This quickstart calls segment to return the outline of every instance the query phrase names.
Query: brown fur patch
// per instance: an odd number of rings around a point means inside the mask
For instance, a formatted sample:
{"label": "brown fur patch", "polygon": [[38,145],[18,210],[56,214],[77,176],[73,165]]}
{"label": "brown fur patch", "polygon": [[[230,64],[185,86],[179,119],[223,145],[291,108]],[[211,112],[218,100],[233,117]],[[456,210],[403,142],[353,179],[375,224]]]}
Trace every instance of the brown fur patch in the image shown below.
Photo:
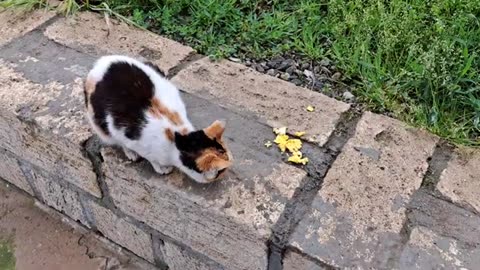
{"label": "brown fur patch", "polygon": [[179,126],[183,124],[183,121],[182,121],[178,112],[171,111],[165,106],[156,98],[152,98],[151,101],[151,106],[149,110],[149,111],[153,116],[158,118],[165,117],[171,122],[175,125]]}
{"label": "brown fur patch", "polygon": [[213,123],[208,127],[204,129],[204,131],[207,136],[208,137],[213,140],[214,139],[220,139],[222,136],[225,128],[223,123],[219,121],[216,121]]}
{"label": "brown fur patch", "polygon": [[172,142],[174,142],[174,134],[171,129],[166,128],[168,129],[165,130],[165,134],[168,140]]}
{"label": "brown fur patch", "polygon": [[228,155],[225,153],[221,153],[216,150],[212,149],[207,149],[203,151],[203,152],[196,160],[197,167],[202,171],[204,172],[210,170],[214,168],[219,170],[222,169],[228,168],[231,164],[231,163],[228,159]]}
{"label": "brown fur patch", "polygon": [[84,87],[85,87],[85,91],[88,95],[89,97],[95,90],[97,81],[96,81],[92,78],[91,77],[87,77]]}

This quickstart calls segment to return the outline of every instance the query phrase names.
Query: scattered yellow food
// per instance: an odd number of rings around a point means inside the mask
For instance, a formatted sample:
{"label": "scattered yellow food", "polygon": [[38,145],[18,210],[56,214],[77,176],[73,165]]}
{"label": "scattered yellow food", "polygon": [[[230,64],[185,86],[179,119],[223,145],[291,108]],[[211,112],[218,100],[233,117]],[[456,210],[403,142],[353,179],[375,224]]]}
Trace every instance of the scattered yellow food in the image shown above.
{"label": "scattered yellow food", "polygon": [[[291,139],[287,134],[287,127],[282,127],[280,128],[273,128],[273,132],[277,135],[274,141],[280,149],[282,153],[287,150],[293,154],[288,158],[288,161],[293,163],[306,165],[309,160],[307,157],[303,158],[303,154],[301,153],[302,143],[301,139]],[[295,136],[299,137],[303,136],[306,132],[295,132]],[[272,142],[268,141],[264,144],[267,148],[272,146]]]}
{"label": "scattered yellow food", "polygon": [[302,157],[302,153],[299,151],[295,151],[297,152],[293,152],[292,154],[288,159],[288,161],[293,163],[306,165],[308,163],[309,159],[307,157],[303,158]]}
{"label": "scattered yellow food", "polygon": [[285,135],[287,132],[287,128],[285,127],[282,127],[278,128],[274,128],[273,130],[276,135]]}
{"label": "scattered yellow food", "polygon": [[309,107],[308,105],[306,109],[308,112],[312,112],[316,110],[315,109],[313,106],[309,105]]}
{"label": "scattered yellow food", "polygon": [[274,141],[278,146],[282,152],[285,152],[288,140],[289,140],[289,137],[290,136],[286,135],[279,134]]}
{"label": "scattered yellow food", "polygon": [[294,135],[298,137],[303,137],[301,136],[305,135],[306,132],[295,132]]}
{"label": "scattered yellow food", "polygon": [[264,145],[268,148],[270,148],[272,146],[272,142],[271,141],[267,141]]}
{"label": "scattered yellow food", "polygon": [[302,145],[302,144],[301,140],[297,139],[288,139],[286,143],[286,147],[291,153],[297,152],[301,149]]}

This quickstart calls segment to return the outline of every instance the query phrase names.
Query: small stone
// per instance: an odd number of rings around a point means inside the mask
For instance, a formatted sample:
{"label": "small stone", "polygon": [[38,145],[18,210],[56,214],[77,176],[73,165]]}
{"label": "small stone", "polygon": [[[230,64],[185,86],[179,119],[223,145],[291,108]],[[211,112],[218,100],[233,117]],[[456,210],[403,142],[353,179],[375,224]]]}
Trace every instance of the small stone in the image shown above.
{"label": "small stone", "polygon": [[321,67],[319,66],[315,66],[313,70],[314,73],[316,74],[320,73]]}
{"label": "small stone", "polygon": [[301,65],[301,69],[305,70],[303,69],[309,69],[310,68],[310,64],[308,63],[304,63]]}
{"label": "small stone", "polygon": [[241,61],[241,59],[234,57],[229,57],[229,60],[233,62],[240,63]]}
{"label": "small stone", "polygon": [[324,60],[321,60],[319,64],[322,66],[327,67],[330,65],[330,60],[326,59],[322,59]]}
{"label": "small stone", "polygon": [[282,73],[280,76],[281,79],[285,80],[289,80],[290,76],[290,74],[288,73]]}
{"label": "small stone", "polygon": [[284,60],[280,65],[278,65],[277,69],[284,71],[288,68],[293,66],[293,68],[296,64],[294,60],[292,59],[288,59]]}
{"label": "small stone", "polygon": [[278,67],[284,60],[284,58],[279,56],[278,56],[276,57],[275,57],[269,61],[267,63],[268,66],[272,68],[278,68]]}
{"label": "small stone", "polygon": [[277,72],[275,69],[270,69],[267,71],[267,75],[274,76],[278,73]]}
{"label": "small stone", "polygon": [[332,75],[332,80],[337,81],[339,81],[340,80],[342,75],[341,74],[340,72],[336,72],[336,73]]}
{"label": "small stone", "polygon": [[251,66],[252,64],[253,63],[249,60],[246,60],[245,63],[246,66]]}
{"label": "small stone", "polygon": [[337,70],[336,66],[332,65],[330,68],[330,70],[335,71]]}
{"label": "small stone", "polygon": [[266,70],[267,68],[268,70],[268,66],[266,62],[264,61],[262,62],[260,62],[261,67]]}
{"label": "small stone", "polygon": [[290,75],[289,81],[290,80],[296,79],[299,77],[297,75],[294,74]]}
{"label": "small stone", "polygon": [[291,75],[295,72],[296,69],[295,66],[290,66],[290,67],[286,69],[286,72]]}
{"label": "small stone", "polygon": [[324,74],[331,75],[331,71],[327,68],[323,66],[322,65],[321,70]]}
{"label": "small stone", "polygon": [[349,101],[354,101],[355,99],[355,97],[351,92],[347,91],[345,92],[344,92],[342,96],[344,100]]}
{"label": "small stone", "polygon": [[298,86],[302,85],[302,81],[298,79],[293,79],[291,82],[296,85]]}
{"label": "small stone", "polygon": [[311,80],[312,81],[313,81],[315,76],[314,75],[312,71],[308,70],[304,70],[303,74],[307,77],[307,79]]}
{"label": "small stone", "polygon": [[257,64],[256,66],[255,64],[255,69],[259,72],[264,73],[265,71],[265,70],[262,66]]}
{"label": "small stone", "polygon": [[298,69],[295,69],[294,73],[298,75],[298,76],[302,76],[303,75],[303,71]]}

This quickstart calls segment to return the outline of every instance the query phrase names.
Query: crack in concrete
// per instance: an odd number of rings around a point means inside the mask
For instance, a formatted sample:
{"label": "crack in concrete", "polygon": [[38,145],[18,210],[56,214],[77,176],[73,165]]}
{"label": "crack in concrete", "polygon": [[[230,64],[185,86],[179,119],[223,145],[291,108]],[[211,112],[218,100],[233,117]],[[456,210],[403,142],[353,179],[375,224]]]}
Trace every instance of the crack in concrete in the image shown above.
{"label": "crack in concrete", "polygon": [[194,51],[188,54],[185,58],[180,61],[180,63],[171,68],[167,71],[167,75],[166,78],[169,79],[173,78],[176,75],[182,70],[186,68],[198,60],[205,57],[204,55],[199,54]]}
{"label": "crack in concrete", "polygon": [[97,182],[100,188],[102,196],[102,201],[108,208],[112,209],[116,208],[113,201],[112,197],[110,196],[109,189],[104,179],[104,175],[102,170],[103,162],[103,158],[101,154],[101,150],[102,146],[100,140],[95,136],[93,135],[85,141],[82,145],[82,149],[86,157],[91,161],[92,167],[97,179]]}
{"label": "crack in concrete", "polygon": [[307,172],[307,177],[303,179],[299,187],[297,187],[291,200],[287,203],[283,212],[277,222],[272,229],[272,235],[267,244],[268,248],[268,270],[279,270],[283,269],[283,260],[290,236],[294,231],[296,227],[308,211],[312,202],[323,184],[323,180],[329,170],[346,143],[354,134],[357,124],[362,115],[352,108],[343,114],[334,131],[325,145],[321,148],[314,144],[305,142],[302,149],[306,155],[310,157],[310,162],[304,167]]}
{"label": "crack in concrete", "polygon": [[449,144],[444,141],[442,141],[437,144],[435,149],[432,155],[428,161],[428,168],[421,185],[421,187],[430,191],[434,191],[436,186],[440,180],[441,173],[447,168],[448,163],[451,159],[454,151],[454,146]]}

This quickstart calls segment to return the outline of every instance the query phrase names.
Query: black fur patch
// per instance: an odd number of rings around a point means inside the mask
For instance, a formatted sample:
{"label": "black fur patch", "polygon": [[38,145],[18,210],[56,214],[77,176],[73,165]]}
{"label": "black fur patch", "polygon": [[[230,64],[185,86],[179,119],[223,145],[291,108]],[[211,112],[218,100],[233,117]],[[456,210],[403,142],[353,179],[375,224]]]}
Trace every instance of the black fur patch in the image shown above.
{"label": "black fur patch", "polygon": [[203,150],[210,148],[214,148],[222,152],[226,151],[225,150],[220,143],[215,140],[210,139],[204,132],[203,130],[199,130],[190,133],[186,135],[182,135],[176,131],[175,136],[175,143],[177,148],[180,152],[180,158],[184,166],[197,172],[202,173],[196,164],[196,160],[201,154]]}
{"label": "black fur patch", "polygon": [[91,96],[90,101],[95,113],[95,121],[107,135],[109,134],[106,119],[106,114],[112,114],[114,125],[118,128],[126,128],[126,137],[133,140],[139,139],[146,121],[144,112],[150,107],[152,98],[154,94],[154,86],[148,75],[139,68],[126,62],[117,62],[112,64],[106,72],[102,80],[97,83],[95,91]]}

